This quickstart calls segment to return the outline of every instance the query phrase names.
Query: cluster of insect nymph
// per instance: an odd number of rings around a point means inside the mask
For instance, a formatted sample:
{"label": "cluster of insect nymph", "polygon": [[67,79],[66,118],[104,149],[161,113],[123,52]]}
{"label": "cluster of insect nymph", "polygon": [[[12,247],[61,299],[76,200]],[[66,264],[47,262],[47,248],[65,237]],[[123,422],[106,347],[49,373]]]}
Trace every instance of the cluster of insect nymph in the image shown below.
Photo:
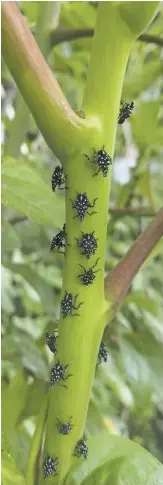
{"label": "cluster of insect nymph", "polygon": [[[72,210],[76,212],[73,218],[77,218],[80,222],[84,221],[86,216],[96,214],[95,210],[89,211],[98,205],[98,198],[90,199],[86,192],[77,193],[74,199],[69,199],[72,205]],[[98,248],[98,238],[96,238],[95,229],[91,232],[80,232],[79,237],[76,237],[76,246],[82,256],[88,261],[96,252]],[[107,154],[104,146],[98,151],[93,148],[93,155],[90,159],[88,155],[84,155],[87,161],[95,167],[93,177],[99,174],[106,178],[108,174],[109,167],[112,163],[111,157]],[[61,314],[64,320],[69,317],[76,317],[80,316],[79,309],[85,303],[79,300],[79,294],[74,294],[66,290],[61,301]],[[55,365],[51,370],[50,385],[52,388],[58,384],[66,389],[67,387],[67,380],[73,375],[68,372],[69,364],[63,364],[58,359]],[[100,258],[97,258],[93,265],[86,266],[79,263],[80,271],[77,277],[82,285],[88,287],[94,283],[97,273],[101,271],[98,265]],[[52,238],[50,250],[56,250],[60,253],[64,253],[70,245],[67,241],[67,235],[65,223],[62,230]],[[61,190],[70,188],[67,186],[68,176],[64,174],[63,168],[57,166],[53,173],[51,183],[53,192],[57,188]],[[47,454],[44,461],[43,467],[44,479],[50,476],[57,473],[59,462],[58,457]],[[58,418],[56,420],[56,426],[58,433],[66,436],[72,432],[74,426],[72,415],[64,422]],[[74,456],[86,459],[88,455],[88,446],[82,437],[76,443],[74,451]],[[133,102],[129,103],[122,103],[118,118],[118,124],[122,124],[131,114],[134,106]],[[51,333],[47,331],[45,335],[45,341],[49,349],[53,354],[57,354],[57,340],[58,336],[55,332]],[[106,362],[108,354],[106,344],[101,340],[98,354],[97,365],[101,364],[102,361]]]}

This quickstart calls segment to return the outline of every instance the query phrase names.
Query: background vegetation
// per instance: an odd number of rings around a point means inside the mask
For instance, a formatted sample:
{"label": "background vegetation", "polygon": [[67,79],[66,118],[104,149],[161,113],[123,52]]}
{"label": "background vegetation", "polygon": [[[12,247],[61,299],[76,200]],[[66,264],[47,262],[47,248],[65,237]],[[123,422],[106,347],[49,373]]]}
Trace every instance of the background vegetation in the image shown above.
{"label": "background vegetation", "polygon": [[[61,255],[49,251],[52,238],[61,227],[64,220],[64,196],[61,192],[55,201],[51,192],[51,174],[58,162],[42,138],[3,61],[2,66],[2,108],[3,196],[2,247],[2,382],[3,404],[3,448],[10,450],[18,468],[24,469],[38,413],[48,386],[52,356],[45,345],[45,331],[53,328],[54,320],[58,320],[63,260]],[[108,349],[108,361],[97,369],[95,376],[85,429],[85,438],[97,435],[97,455],[99,452],[98,433],[108,428],[112,432],[131,439],[142,445],[163,462],[163,334],[162,317],[163,313],[162,286],[163,241],[160,241],[136,277],[117,317],[104,332]],[[125,253],[141,231],[145,229],[162,202],[163,156],[163,88],[161,44],[142,40],[136,42],[129,59],[122,95],[124,101],[135,101],[135,109],[130,121],[118,127],[112,179],[111,204],[108,221],[108,232],[106,256],[106,272],[110,271]],[[63,41],[63,28],[69,29],[93,29],[96,15],[96,2],[65,2],[47,7],[49,2],[18,2],[46,58],[70,104],[76,110],[80,109],[92,41],[91,30],[88,37],[79,38]],[[14,465],[4,458],[3,465],[3,485],[13,485],[18,483]],[[163,13],[161,9],[149,29],[148,34],[159,37],[162,33]]]}

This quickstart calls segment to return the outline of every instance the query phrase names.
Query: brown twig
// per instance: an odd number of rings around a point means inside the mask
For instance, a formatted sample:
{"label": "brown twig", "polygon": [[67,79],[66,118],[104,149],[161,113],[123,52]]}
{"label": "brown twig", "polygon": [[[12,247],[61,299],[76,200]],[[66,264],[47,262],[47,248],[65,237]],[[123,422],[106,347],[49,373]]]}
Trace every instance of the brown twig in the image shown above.
{"label": "brown twig", "polygon": [[124,217],[122,216],[130,215],[136,217],[152,217],[156,215],[156,212],[151,208],[141,208],[125,207],[121,207],[119,208],[115,207],[111,207],[109,208],[109,212],[111,215],[115,215],[117,217]]}
{"label": "brown twig", "polygon": [[153,220],[149,227],[138,237],[125,256],[105,279],[105,296],[108,301],[112,300],[112,306],[111,310],[112,318],[115,316],[121,304],[127,293],[129,287],[134,277],[152,250],[163,235],[163,207],[156,215]]}
{"label": "brown twig", "polygon": [[[93,36],[94,34],[94,29],[90,28],[85,28],[65,29],[60,27],[60,28],[50,32],[50,43],[51,47],[55,46],[63,42],[65,42],[75,40],[81,38],[88,38]],[[151,43],[155,44],[159,46],[163,46],[163,38],[155,35],[146,34],[142,34],[138,39],[139,41],[144,42]]]}

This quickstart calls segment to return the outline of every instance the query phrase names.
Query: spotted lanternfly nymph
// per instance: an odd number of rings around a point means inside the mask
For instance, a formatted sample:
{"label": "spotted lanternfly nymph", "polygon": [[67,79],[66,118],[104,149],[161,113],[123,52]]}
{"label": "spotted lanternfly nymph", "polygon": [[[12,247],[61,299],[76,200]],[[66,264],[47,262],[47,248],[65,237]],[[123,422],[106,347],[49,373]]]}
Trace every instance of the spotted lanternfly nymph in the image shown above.
{"label": "spotted lanternfly nymph", "polygon": [[72,428],[73,426],[71,422],[72,418],[72,416],[71,416],[68,423],[62,423],[57,417],[57,428],[60,434],[67,435],[72,431]]}
{"label": "spotted lanternfly nymph", "polygon": [[87,270],[81,265],[78,265],[83,269],[84,273],[83,273],[78,276],[83,284],[86,286],[92,284],[95,278],[95,273],[99,272],[100,270],[101,269],[94,271],[93,270],[96,266],[100,258],[98,258],[94,265],[92,267]]}
{"label": "spotted lanternfly nymph", "polygon": [[97,176],[100,171],[102,172],[104,177],[106,177],[108,173],[109,166],[112,164],[112,160],[111,158],[104,149],[104,145],[103,148],[101,150],[97,151],[94,149],[94,153],[92,158],[89,158],[86,154],[85,156],[89,162],[90,162],[97,165],[98,167],[98,171],[92,176]]}
{"label": "spotted lanternfly nymph", "polygon": [[78,310],[80,307],[84,302],[80,302],[76,307],[76,300],[79,294],[78,294],[73,297],[74,296],[70,293],[67,293],[65,290],[65,294],[61,302],[61,311],[63,318],[65,318],[69,315],[73,316],[71,317],[77,316],[81,316],[77,313],[73,314],[73,310]]}
{"label": "spotted lanternfly nymph", "polygon": [[88,260],[96,251],[98,246],[97,244],[97,240],[94,235],[95,230],[91,233],[83,233],[82,231],[82,235],[78,240],[76,237],[77,242],[77,246],[80,248],[81,252],[82,256],[83,254]]}
{"label": "spotted lanternfly nymph", "polygon": [[55,366],[51,369],[51,377],[50,381],[51,387],[54,387],[56,383],[58,383],[63,387],[67,388],[67,386],[63,384],[60,384],[60,381],[64,381],[68,379],[73,374],[70,374],[66,376],[67,369],[69,365],[70,364],[64,365],[62,364],[58,361]]}
{"label": "spotted lanternfly nymph", "polygon": [[123,103],[121,108],[120,109],[119,115],[118,118],[118,124],[123,124],[126,119],[130,117],[134,108],[134,103],[133,101],[130,103]]}
{"label": "spotted lanternfly nymph", "polygon": [[70,245],[67,243],[66,242],[66,238],[67,234],[65,229],[65,225],[64,223],[63,229],[54,237],[53,237],[51,245],[50,250],[51,251],[56,248],[57,248],[57,252],[61,253],[62,255],[64,252],[65,251],[60,251],[61,248],[65,248]]}
{"label": "spotted lanternfly nymph", "polygon": [[106,345],[102,340],[101,342],[98,355],[98,365],[101,364],[102,360],[105,362],[107,362],[108,353]]}
{"label": "spotted lanternfly nymph", "polygon": [[82,456],[86,459],[87,459],[88,453],[88,447],[86,443],[83,439],[82,439],[78,441],[75,447],[74,454],[74,455],[78,457]]}
{"label": "spotted lanternfly nymph", "polygon": [[53,475],[54,473],[56,474],[58,466],[58,459],[57,457],[53,457],[47,456],[44,461],[43,467],[44,473],[44,479],[48,478],[48,477]]}
{"label": "spotted lanternfly nymph", "polygon": [[[58,189],[61,190],[68,188],[69,187],[65,187],[65,184],[67,176],[64,176],[63,168],[62,168],[59,166],[57,166],[54,171],[52,175],[52,181],[51,179],[52,185],[52,192],[53,190],[53,193],[58,185]],[[62,186],[63,184],[63,188]]]}
{"label": "spotted lanternfly nymph", "polygon": [[57,349],[56,342],[58,337],[53,333],[54,334],[49,334],[49,332],[46,332],[45,336],[45,340],[47,345],[52,353],[56,354]]}
{"label": "spotted lanternfly nymph", "polygon": [[94,211],[90,213],[88,211],[89,208],[93,208],[95,205],[97,199],[96,197],[91,205],[90,201],[89,201],[86,193],[82,193],[82,194],[77,193],[77,196],[75,200],[73,202],[71,199],[72,203],[72,207],[77,210],[77,215],[73,217],[75,218],[78,217],[82,222],[86,214],[91,215],[95,214],[96,212]]}

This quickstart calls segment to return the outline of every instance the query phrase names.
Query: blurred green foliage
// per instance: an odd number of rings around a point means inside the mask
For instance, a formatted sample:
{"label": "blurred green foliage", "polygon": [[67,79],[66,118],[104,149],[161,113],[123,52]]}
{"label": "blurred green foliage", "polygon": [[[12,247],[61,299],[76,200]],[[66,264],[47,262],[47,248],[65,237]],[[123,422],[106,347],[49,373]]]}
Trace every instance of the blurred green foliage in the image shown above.
{"label": "blurred green foliage", "polygon": [[[59,299],[62,281],[63,256],[49,251],[51,240],[64,221],[64,195],[51,193],[51,173],[58,162],[48,148],[38,131],[33,118],[29,118],[29,128],[23,143],[19,160],[5,156],[5,147],[8,142],[16,110],[16,87],[4,63],[2,63],[2,114],[3,140],[2,186],[3,206],[2,239],[2,391],[3,398],[2,475],[3,485],[24,485],[23,471],[40,406],[48,389],[48,378],[52,356],[45,346],[45,331],[52,329],[59,315]],[[86,463],[82,464],[77,477],[72,470],[71,484],[79,484],[85,478],[84,484],[95,484],[94,478],[101,484],[127,484],[124,471],[129,468],[128,474],[137,468],[134,485],[162,483],[161,478],[157,482],[157,466],[151,461],[151,475],[155,471],[155,478],[150,482],[140,476],[141,463],[149,459],[147,454],[138,447],[132,449],[131,443],[124,445],[123,437],[127,437],[145,448],[163,462],[163,304],[162,300],[163,274],[162,270],[163,256],[163,245],[160,241],[135,279],[118,316],[105,331],[105,338],[108,348],[108,362],[97,368],[94,381],[85,430],[85,437],[90,439],[90,460],[89,477]],[[120,217],[116,212],[108,217],[108,231],[106,255],[106,272],[111,270],[125,253],[141,231],[147,227],[150,219],[139,215],[139,209],[150,207],[152,213],[160,208],[162,196],[163,157],[163,85],[161,48],[156,45],[137,41],[129,59],[122,95],[122,100],[135,102],[135,110],[130,120],[122,126],[118,126],[113,171],[111,201],[112,206],[126,208],[126,214]],[[61,43],[50,51],[48,61],[67,98],[75,110],[80,109],[92,42],[91,37]],[[62,2],[58,27],[67,28],[94,28],[96,16],[96,2]],[[39,2],[22,2],[21,7],[31,28],[35,33]],[[160,36],[163,19],[163,10],[159,11],[148,32]],[[113,436],[116,450],[111,455],[107,431],[123,436],[117,445],[117,437]],[[92,475],[95,464],[99,467],[96,476]],[[125,447],[129,446],[131,457],[130,461]],[[133,209],[132,215],[128,211],[129,207]],[[104,440],[107,432],[107,444]]]}

